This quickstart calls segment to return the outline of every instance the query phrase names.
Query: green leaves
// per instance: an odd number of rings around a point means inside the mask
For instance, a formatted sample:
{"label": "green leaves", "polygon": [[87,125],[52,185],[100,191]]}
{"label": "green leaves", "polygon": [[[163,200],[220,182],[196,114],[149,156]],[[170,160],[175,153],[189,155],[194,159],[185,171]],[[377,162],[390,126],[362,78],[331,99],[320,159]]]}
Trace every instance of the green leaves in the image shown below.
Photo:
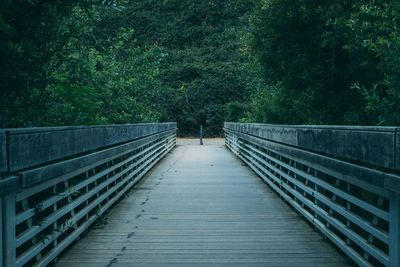
{"label": "green leaves", "polygon": [[[150,0],[148,1],[132,1],[125,11],[121,25],[131,25],[135,29],[134,37],[143,49],[150,49],[155,53],[159,51],[158,79],[161,83],[157,94],[153,94],[155,102],[159,103],[160,110],[163,114],[162,120],[177,121],[181,134],[194,135],[198,133],[199,124],[205,123],[206,114],[210,113],[214,119],[210,126],[206,127],[205,132],[209,135],[216,135],[221,133],[222,126],[226,113],[225,104],[232,101],[245,101],[251,89],[246,86],[252,79],[251,69],[246,68],[248,56],[240,50],[244,45],[241,32],[248,24],[247,19],[241,19],[251,8],[253,4],[251,0],[237,1],[179,1],[175,0],[161,1]],[[154,92],[148,86],[144,91]]]}
{"label": "green leaves", "polygon": [[[400,110],[397,100],[399,82],[399,22],[398,18],[400,3],[386,0],[378,1],[310,1],[266,0],[259,2],[251,17],[251,48],[264,69],[264,75],[270,85],[260,92],[253,94],[253,110],[248,117],[268,122],[306,124],[399,124],[398,117]],[[280,88],[278,93],[274,93],[276,87]]]}
{"label": "green leaves", "polygon": [[113,27],[107,35],[101,33],[103,23],[109,23],[112,27],[113,21],[104,22],[110,13],[117,17],[123,14],[114,7],[128,4],[124,1],[72,1],[69,6],[58,3],[37,2],[33,7],[24,1],[20,1],[10,4],[1,4],[0,21],[2,34],[0,41],[6,45],[0,46],[0,57],[5,64],[0,66],[0,96],[2,102],[0,106],[0,123],[2,127],[81,125],[112,123],[130,123],[156,121],[161,117],[158,104],[154,97],[154,93],[144,93],[160,91],[160,82],[157,77],[159,60],[152,60],[161,57],[161,53],[143,50],[138,47],[133,36],[135,30],[127,24],[122,27]]}
{"label": "green leaves", "polygon": [[104,103],[101,100],[100,95],[94,88],[80,84],[76,84],[61,75],[57,76],[54,84],[48,86],[47,90],[50,94],[50,98],[52,104],[48,111],[48,124],[52,123],[54,125],[64,124],[65,125],[84,125],[101,124],[107,122],[107,118],[98,116]]}

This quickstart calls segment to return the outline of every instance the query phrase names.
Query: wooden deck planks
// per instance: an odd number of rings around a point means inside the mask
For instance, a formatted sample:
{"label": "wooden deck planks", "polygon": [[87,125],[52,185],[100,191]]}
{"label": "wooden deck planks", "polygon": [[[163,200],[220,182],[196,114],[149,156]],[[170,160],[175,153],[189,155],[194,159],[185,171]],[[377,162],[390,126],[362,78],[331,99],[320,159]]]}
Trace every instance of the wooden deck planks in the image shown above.
{"label": "wooden deck planks", "polygon": [[189,144],[180,144],[138,185],[131,191],[130,195],[113,208],[108,215],[108,223],[101,228],[90,232],[88,236],[77,243],[58,260],[57,267],[74,266],[234,266],[349,266],[346,260],[332,246],[327,243],[301,218],[257,177],[225,148],[221,142],[203,146]]}

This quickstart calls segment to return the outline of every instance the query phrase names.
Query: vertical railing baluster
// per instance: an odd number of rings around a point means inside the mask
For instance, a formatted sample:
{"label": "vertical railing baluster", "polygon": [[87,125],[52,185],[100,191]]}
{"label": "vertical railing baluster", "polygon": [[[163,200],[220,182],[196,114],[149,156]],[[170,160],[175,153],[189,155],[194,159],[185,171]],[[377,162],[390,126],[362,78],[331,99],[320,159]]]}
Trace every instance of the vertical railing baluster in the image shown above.
{"label": "vertical railing baluster", "polygon": [[[306,177],[305,180],[305,184],[307,187],[311,187],[309,185],[309,181]],[[306,200],[307,197],[307,192],[305,191],[303,191],[303,195]],[[310,171],[310,167],[307,166],[306,169],[306,171],[309,175]],[[304,202],[301,203],[302,208],[306,207],[305,206]]]}
{"label": "vertical railing baluster", "polygon": [[4,267],[12,267],[16,266],[16,213],[15,206],[16,200],[15,193],[7,194],[3,199],[3,211],[4,225],[3,230],[4,230],[3,234],[4,246],[3,250],[4,254]]}
{"label": "vertical railing baluster", "polygon": [[[293,172],[293,178],[297,181],[299,181],[298,177],[296,172]],[[296,161],[292,161],[291,159],[292,166],[297,169],[297,163]],[[294,185],[294,189],[298,192],[301,193],[297,187],[297,185]],[[296,197],[295,195],[294,197],[294,201],[297,203],[299,203],[299,202]]]}
{"label": "vertical railing baluster", "polygon": [[391,192],[390,194],[389,207],[390,211],[389,228],[389,262],[391,267],[396,267],[400,266],[400,193]]}
{"label": "vertical railing baluster", "polygon": [[3,218],[4,220],[3,211],[3,199],[4,198],[0,197],[0,267],[3,267],[3,262],[4,258],[3,253],[3,240],[4,242],[3,233]]}
{"label": "vertical railing baluster", "polygon": [[[95,179],[94,183],[95,189],[98,185],[98,179]],[[99,198],[100,195],[98,189],[96,192],[96,199]],[[92,175],[94,176],[96,173],[96,171],[94,167],[92,170]],[[101,203],[99,203],[97,208],[100,209],[101,209],[102,206]]]}
{"label": "vertical railing baluster", "polygon": [[[333,203],[335,203],[337,198],[337,195],[333,193],[332,192],[332,196],[331,199]],[[332,207],[329,207],[328,214],[331,216],[335,215],[334,214],[334,209],[333,211]],[[340,180],[339,179],[335,179],[335,183],[334,184],[336,188],[338,188],[340,184]],[[329,230],[330,226],[329,220],[326,225]],[[347,223],[350,221],[346,219]]]}
{"label": "vertical railing baluster", "polygon": [[[56,220],[53,225],[54,231],[58,231],[58,225],[57,220]],[[56,195],[57,195],[58,191],[57,193],[57,185],[54,185],[52,191],[53,189],[53,194]],[[54,249],[57,246],[58,242],[58,238],[55,238],[53,242]],[[57,210],[57,202],[53,204],[53,212],[56,212]],[[55,257],[53,261],[53,263],[56,263],[58,261],[58,257]]]}
{"label": "vertical railing baluster", "polygon": [[[89,191],[89,184],[85,186],[85,193],[86,195]],[[85,174],[85,178],[88,179],[89,177],[89,171],[86,171]],[[85,202],[86,206],[90,205],[89,204],[89,200],[88,198]],[[90,219],[89,218],[89,214],[88,212],[85,216],[86,220]],[[87,233],[86,231],[85,234]]]}
{"label": "vertical railing baluster", "polygon": [[[71,188],[68,181],[66,181],[65,180],[64,185],[68,193],[67,199],[69,204],[73,202],[71,194],[75,192],[76,189],[75,188],[72,184]],[[73,207],[70,212],[71,220],[75,215],[75,210]],[[78,227],[76,221],[73,225],[74,228],[76,228]],[[79,238],[78,239],[79,241]]]}
{"label": "vertical railing baluster", "polygon": [[[23,210],[25,210],[29,209],[28,201],[29,200],[26,199],[22,200],[22,206]],[[26,224],[28,228],[32,227],[33,226],[33,222],[32,218],[30,218],[26,220]],[[35,235],[31,240],[32,245],[35,245],[37,242],[37,238]],[[41,253],[38,253],[36,256],[36,260],[38,260],[38,262],[41,258]]]}
{"label": "vertical railing baluster", "polygon": [[[371,223],[375,226],[377,226],[379,222],[379,217],[378,217],[375,215],[373,215],[373,218]],[[377,206],[381,208],[382,208],[384,202],[384,198],[383,197],[379,197],[377,202]],[[370,232],[368,235],[367,241],[372,245],[375,239],[375,238]],[[363,256],[368,260],[370,255],[369,253],[365,251]]]}
{"label": "vertical railing baluster", "polygon": [[[346,209],[349,211],[351,211],[352,207],[351,202],[347,200],[346,201]],[[351,193],[351,185],[352,184],[348,183],[346,185],[346,190],[350,195]],[[347,219],[346,220],[346,225],[350,230],[351,226],[351,221]],[[347,245],[351,245],[351,241],[347,236],[346,238],[346,243]]]}
{"label": "vertical railing baluster", "polygon": [[[113,166],[113,160],[111,162],[109,161],[106,163],[107,167],[107,171],[111,166],[112,164]],[[108,179],[111,179],[109,178],[113,176],[113,172],[108,172],[106,176],[108,181]],[[109,189],[111,184],[109,185],[107,185],[106,188],[107,192]],[[107,197],[106,200],[107,203],[109,201],[109,197]]]}

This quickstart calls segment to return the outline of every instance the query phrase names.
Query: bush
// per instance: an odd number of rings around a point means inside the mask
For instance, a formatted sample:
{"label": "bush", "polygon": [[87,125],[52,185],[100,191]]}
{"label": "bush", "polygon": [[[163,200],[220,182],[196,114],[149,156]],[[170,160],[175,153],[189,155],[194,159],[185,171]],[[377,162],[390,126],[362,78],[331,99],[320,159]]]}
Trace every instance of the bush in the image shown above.
{"label": "bush", "polygon": [[246,114],[249,110],[250,105],[247,103],[243,103],[235,101],[231,102],[230,102],[225,105],[226,109],[226,114],[225,121],[234,122],[238,122],[244,118]]}

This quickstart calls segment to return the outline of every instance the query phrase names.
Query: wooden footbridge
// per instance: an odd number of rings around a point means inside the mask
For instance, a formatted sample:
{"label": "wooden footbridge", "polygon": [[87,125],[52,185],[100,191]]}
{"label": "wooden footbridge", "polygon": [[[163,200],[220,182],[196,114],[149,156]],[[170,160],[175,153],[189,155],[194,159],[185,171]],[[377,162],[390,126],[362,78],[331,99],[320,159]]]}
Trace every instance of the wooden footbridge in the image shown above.
{"label": "wooden footbridge", "polygon": [[190,266],[400,266],[400,157],[400,133],[397,127],[320,127],[225,123],[225,139],[205,140],[203,147],[192,140],[176,140],[176,123],[171,123],[129,125],[16,129],[7,129],[0,133],[0,173],[1,219],[0,266]]}

